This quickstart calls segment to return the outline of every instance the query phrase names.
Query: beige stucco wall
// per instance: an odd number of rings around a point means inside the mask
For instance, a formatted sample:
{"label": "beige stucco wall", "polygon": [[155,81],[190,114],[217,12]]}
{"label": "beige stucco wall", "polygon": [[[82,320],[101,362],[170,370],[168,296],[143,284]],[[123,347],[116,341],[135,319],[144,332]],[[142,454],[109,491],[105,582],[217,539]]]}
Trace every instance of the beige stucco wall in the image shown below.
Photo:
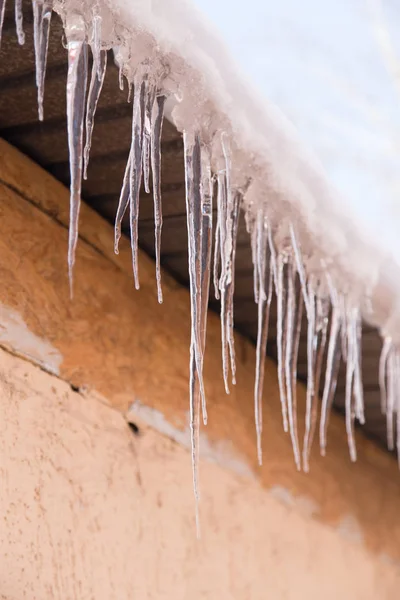
{"label": "beige stucco wall", "polygon": [[90,394],[83,396],[70,390],[70,386],[27,362],[0,351],[0,524],[0,596],[6,600],[85,599],[105,600],[156,599],[296,599],[394,599],[399,597],[400,573],[398,568],[368,554],[360,540],[347,538],[352,526],[334,529],[313,521],[295,507],[286,506],[257,482],[204,460],[201,465],[202,498],[201,503],[202,539],[196,541],[189,452],[178,444],[141,424],[139,437],[134,435],[119,412]]}

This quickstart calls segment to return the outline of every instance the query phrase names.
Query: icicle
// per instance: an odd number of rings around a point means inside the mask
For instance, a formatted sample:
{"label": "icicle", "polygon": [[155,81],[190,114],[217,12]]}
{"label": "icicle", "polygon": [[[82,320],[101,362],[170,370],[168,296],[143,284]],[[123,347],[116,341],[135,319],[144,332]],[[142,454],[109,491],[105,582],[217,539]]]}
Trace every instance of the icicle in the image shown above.
{"label": "icicle", "polygon": [[293,267],[289,259],[287,266],[287,291],[286,314],[285,342],[284,355],[284,366],[287,404],[289,427],[295,461],[297,469],[301,471],[301,464],[298,437],[296,424],[297,422],[297,416],[294,412],[293,395],[293,382],[292,373],[294,357],[293,352],[294,340],[296,333],[294,328],[296,309],[294,278]]}
{"label": "icicle", "polygon": [[120,195],[117,211],[114,229],[114,250],[115,254],[119,254],[119,242],[121,235],[122,221],[129,203],[130,197],[130,177],[132,154],[132,149],[131,147],[124,175],[123,183]]}
{"label": "icicle", "polygon": [[124,75],[122,67],[120,67],[119,70],[119,85],[120,91],[123,91],[124,89]]}
{"label": "icicle", "polygon": [[283,254],[279,254],[277,258],[277,284],[276,288],[277,302],[277,345],[278,367],[278,380],[282,413],[283,425],[284,431],[288,432],[287,409],[287,404],[284,373],[284,362],[283,358],[284,354],[284,344],[283,335],[284,315],[285,311],[284,304],[283,274],[284,266]]}
{"label": "icicle", "polygon": [[259,287],[257,291],[258,303],[258,325],[256,355],[256,369],[254,395],[254,403],[258,461],[260,466],[262,465],[262,399],[266,351],[268,336],[270,308],[272,296],[272,271],[271,258],[270,260],[268,278],[269,276],[268,291],[266,292],[265,288],[267,257],[267,232],[268,226],[263,214],[261,212],[258,214],[254,238],[255,236],[254,260],[257,265],[257,282]]}
{"label": "icicle", "polygon": [[393,421],[395,402],[396,390],[395,375],[396,377],[395,362],[395,351],[392,347],[389,352],[388,361],[388,381],[387,404],[386,415],[387,437],[387,444],[390,451],[394,451],[394,425]]}
{"label": "icicle", "polygon": [[93,18],[93,34],[92,45],[93,63],[95,66],[94,70],[97,71],[97,77],[100,83],[104,78],[104,73],[103,62],[108,59],[103,59],[101,55],[102,51],[101,47],[102,41],[102,18],[99,14],[95,14]]}
{"label": "icicle", "polygon": [[218,271],[219,273],[220,251],[220,222],[219,209],[217,215],[217,222],[215,230],[214,254],[213,267],[213,277],[214,291],[215,299],[218,300],[220,299],[219,288],[219,276]]}
{"label": "icicle", "polygon": [[202,231],[203,219],[202,210],[203,206],[202,187],[202,166],[201,151],[199,135],[195,133],[194,140],[189,140],[188,134],[184,132],[185,159],[186,202],[189,248],[189,273],[191,285],[191,298],[192,332],[194,343],[197,375],[198,377],[203,409],[203,420],[207,420],[205,409],[205,396],[202,373],[203,369],[202,337],[201,330],[202,298]]}
{"label": "icicle", "polygon": [[361,319],[358,309],[355,316],[352,334],[354,353],[354,382],[353,391],[355,402],[355,416],[361,424],[365,424],[364,403],[362,380],[362,332]]}
{"label": "icicle", "polygon": [[199,505],[200,501],[199,482],[199,463],[200,441],[200,410],[199,387],[195,354],[195,344],[194,339],[191,339],[190,348],[190,387],[189,391],[190,401],[189,416],[191,440],[191,457],[192,467],[193,489],[195,501],[195,516],[197,537],[200,538],[201,533],[200,526],[200,522]]}
{"label": "icicle", "polygon": [[251,244],[251,248],[253,268],[253,281],[254,299],[256,304],[260,303],[259,302],[259,293],[260,289],[259,274],[259,267],[257,259],[258,249],[259,225],[259,219],[262,213],[258,213],[256,221],[251,228],[250,236]]}
{"label": "icicle", "polygon": [[138,232],[139,202],[142,173],[142,158],[143,130],[144,112],[146,100],[146,85],[144,80],[140,82],[136,81],[134,87],[132,134],[131,159],[130,166],[130,222],[131,238],[132,260],[135,288],[139,290],[138,261]]}
{"label": "icicle", "polygon": [[218,172],[218,187],[217,198],[218,212],[219,234],[220,243],[219,244],[221,260],[221,272],[219,282],[219,286],[221,301],[221,327],[222,349],[222,364],[224,384],[226,393],[229,394],[228,371],[229,350],[228,346],[226,326],[226,296],[224,284],[226,277],[226,243],[227,233],[226,188],[226,181],[225,172]]}
{"label": "icicle", "polygon": [[[204,221],[212,212],[212,208],[206,204],[210,204],[210,199],[202,197],[202,184],[204,180],[202,174],[202,165],[200,141],[197,132],[193,137],[184,131],[185,167],[186,201],[188,236],[189,270],[191,310],[190,408],[190,421],[192,448],[192,460],[194,491],[196,503],[196,515],[198,524],[198,510],[199,494],[198,490],[199,426],[200,398],[205,411],[205,398],[202,373],[203,365],[203,349],[205,342],[205,336],[206,302],[204,294],[209,285],[211,231],[203,232],[203,224],[208,228],[208,223]],[[204,411],[203,420],[207,418]]]}
{"label": "icicle", "polygon": [[83,149],[83,128],[87,79],[87,46],[84,40],[84,24],[81,20],[74,23],[71,29],[71,39],[68,39],[67,111],[69,156],[70,162],[70,218],[69,237],[68,258],[70,289],[71,297],[73,292],[73,269],[75,261],[75,254],[78,237],[78,230],[81,195]]}
{"label": "icicle", "polygon": [[155,104],[156,108],[156,115],[152,122],[151,137],[151,162],[153,186],[154,213],[155,227],[155,245],[156,267],[156,274],[158,297],[159,304],[163,301],[161,282],[161,269],[160,265],[161,247],[162,213],[161,182],[161,137],[166,97],[165,95],[157,95]]}
{"label": "icicle", "polygon": [[[306,404],[305,429],[303,444],[303,467],[306,472],[308,468],[308,461],[307,459],[310,442],[312,426],[312,412],[313,408],[315,391],[314,387],[315,383],[315,354],[316,346],[315,342],[316,336],[315,301],[315,294],[311,282],[308,285],[308,311],[306,307],[308,321],[307,334],[307,381]],[[303,296],[304,291],[302,290]]]}
{"label": "icicle", "polygon": [[25,35],[23,29],[23,19],[22,0],[15,0],[15,17],[16,29],[18,41],[19,44],[22,45],[25,43]]}
{"label": "icicle", "polygon": [[235,272],[236,252],[237,238],[239,219],[239,214],[241,199],[241,195],[239,192],[235,192],[233,196],[233,203],[230,218],[232,247],[231,248],[230,269],[231,267],[230,282],[227,286],[226,292],[227,300],[227,336],[229,349],[231,370],[232,384],[236,385],[236,362],[234,338],[234,301],[235,279]]}
{"label": "icicle", "polygon": [[48,49],[50,26],[52,11],[52,1],[47,1],[33,0],[34,32],[35,61],[36,71],[37,98],[38,106],[38,112],[39,120],[43,122],[43,111],[44,91]]}
{"label": "icicle", "polygon": [[381,397],[381,410],[382,414],[385,414],[387,409],[387,395],[386,386],[387,366],[388,358],[392,345],[392,341],[390,337],[385,337],[380,357],[379,368],[379,381]]}
{"label": "icicle", "polygon": [[0,46],[1,48],[2,31],[3,27],[4,19],[5,12],[6,0],[0,0]]}
{"label": "icicle", "polygon": [[277,258],[275,246],[272,237],[271,227],[269,227],[268,230],[268,242],[270,253],[271,263],[275,289],[277,289],[278,282],[277,267]]}
{"label": "icicle", "polygon": [[355,413],[352,400],[353,396],[354,375],[355,367],[355,355],[356,351],[354,341],[354,327],[355,321],[354,310],[347,322],[347,356],[346,375],[345,398],[345,414],[346,428],[350,457],[353,462],[355,462],[357,457],[354,435],[354,421]]}
{"label": "icicle", "polygon": [[143,126],[143,147],[142,151],[143,171],[143,180],[145,192],[150,194],[150,187],[149,183],[150,173],[150,157],[151,147],[152,125],[152,116],[156,93],[156,87],[148,85],[146,96]]}
{"label": "icicle", "polygon": [[[320,387],[320,382],[327,335],[329,304],[326,298],[317,297],[315,302],[313,291],[310,294],[310,311],[313,315],[315,319],[314,330],[314,336],[312,341],[310,350],[311,354],[310,363],[312,363],[313,373],[313,380],[308,388],[308,392],[309,406],[307,407],[306,426],[306,434],[304,438],[303,455],[303,468],[305,472],[309,472],[309,462],[311,450],[314,438],[318,415],[318,395]],[[308,345],[310,343],[308,338]]]}
{"label": "icicle", "polygon": [[[208,309],[209,291],[211,275],[211,258],[212,236],[213,187],[213,183],[209,156],[204,162],[202,173],[203,176],[201,202],[201,253],[200,276],[201,290],[200,321],[201,355],[201,371],[203,368],[203,359],[205,351],[206,340],[207,315]],[[207,414],[204,391],[202,397],[202,407],[203,421],[206,426],[207,423]],[[200,376],[202,381],[202,371]]]}
{"label": "icicle", "polygon": [[303,311],[303,297],[300,291],[297,304],[298,308],[297,309],[296,326],[293,346],[292,373],[292,392],[293,414],[293,425],[297,443],[297,448],[299,447],[298,436],[297,413],[297,369],[298,355],[301,331]]}
{"label": "icicle", "polygon": [[294,252],[298,274],[299,275],[300,283],[307,315],[310,309],[309,306],[309,299],[307,291],[306,278],[304,270],[304,266],[300,250],[295,234],[294,229],[292,224],[290,224],[290,233],[292,245]]}
{"label": "icicle", "polygon": [[221,298],[221,316],[222,350],[224,380],[226,392],[229,393],[228,376],[228,363],[229,357],[232,376],[232,383],[235,384],[235,371],[236,373],[233,325],[234,269],[238,223],[239,217],[240,193],[231,189],[230,179],[231,159],[229,147],[223,135],[221,139],[225,162],[225,170],[218,175],[218,210],[221,263],[221,273],[219,283],[219,287]]}
{"label": "icicle", "polygon": [[98,102],[101,92],[106,72],[107,62],[107,51],[100,49],[98,58],[93,61],[91,77],[87,101],[86,116],[86,141],[84,151],[84,179],[87,180],[87,172],[89,161],[94,123],[94,118]]}

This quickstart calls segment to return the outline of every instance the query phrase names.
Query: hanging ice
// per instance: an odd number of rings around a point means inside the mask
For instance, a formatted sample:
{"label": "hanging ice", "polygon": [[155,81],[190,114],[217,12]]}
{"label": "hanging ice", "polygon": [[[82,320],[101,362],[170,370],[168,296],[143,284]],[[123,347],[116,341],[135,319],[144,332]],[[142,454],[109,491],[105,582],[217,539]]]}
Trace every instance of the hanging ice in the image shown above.
{"label": "hanging ice", "polygon": [[70,221],[68,255],[69,276],[71,296],[73,292],[73,269],[75,261],[75,254],[78,237],[79,214],[80,210],[83,160],[83,132],[87,76],[87,45],[85,39],[85,24],[82,18],[76,16],[69,24],[67,31],[68,64],[67,87],[67,106],[68,140],[70,163]]}
{"label": "hanging ice", "polygon": [[18,41],[19,44],[22,45],[25,43],[25,35],[23,29],[23,17],[22,4],[22,0],[15,0],[15,15],[16,29]]}
{"label": "hanging ice", "polygon": [[164,114],[164,110],[166,98],[165,95],[157,93],[155,107],[156,112],[155,117],[151,123],[151,161],[153,185],[154,214],[155,226],[155,246],[156,268],[156,275],[158,296],[158,300],[161,304],[163,300],[161,282],[161,269],[160,265],[161,245],[162,215],[161,182],[161,137]]}
{"label": "hanging ice", "polygon": [[4,20],[5,10],[6,4],[6,0],[0,0],[0,48],[1,46],[2,32]]}
{"label": "hanging ice", "polygon": [[33,0],[34,32],[35,60],[38,109],[39,120],[43,122],[43,110],[44,92],[47,58],[52,8],[53,3],[52,0],[46,0],[42,2],[41,0]]}
{"label": "hanging ice", "polygon": [[[217,180],[217,219],[215,230],[213,281],[216,298],[221,300],[222,365],[225,388],[229,393],[229,370],[234,384],[236,378],[233,312],[235,281],[235,259],[240,207],[245,206],[246,227],[250,236],[254,274],[254,296],[258,312],[258,324],[254,400],[258,461],[262,462],[262,396],[271,302],[274,287],[277,295],[277,343],[279,388],[284,430],[290,433],[296,465],[308,472],[320,407],[319,433],[321,454],[326,454],[327,430],[341,360],[346,367],[345,422],[351,458],[356,459],[354,420],[364,423],[360,297],[354,302],[343,286],[333,284],[330,269],[318,253],[313,253],[300,219],[281,217],[281,195],[287,195],[293,205],[306,206],[323,190],[330,202],[330,191],[325,189],[317,169],[288,155],[288,165],[293,167],[293,190],[288,176],[282,193],[281,169],[266,174],[278,177],[278,202],[273,198],[258,199],[247,193],[250,182],[241,164],[237,165],[236,141],[228,121],[222,121],[227,128],[216,126],[209,118],[210,131],[200,133],[192,123],[192,115],[175,73],[169,72],[174,64],[149,38],[134,51],[131,31],[111,32],[107,19],[109,6],[89,0],[82,15],[76,2],[70,12],[68,2],[53,4],[62,15],[66,30],[68,55],[67,98],[68,138],[70,157],[71,192],[68,261],[71,291],[77,241],[82,175],[86,178],[96,109],[106,72],[108,48],[121,46],[121,59],[118,63],[120,88],[127,79],[129,101],[133,89],[132,140],[122,186],[115,224],[115,250],[117,254],[123,218],[129,205],[133,273],[135,286],[139,287],[138,260],[138,224],[141,181],[147,193],[153,187],[157,292],[159,303],[162,299],[160,259],[162,220],[161,182],[161,135],[167,95],[175,96],[183,106],[180,116],[186,124],[184,138],[191,316],[190,371],[190,417],[194,488],[198,504],[198,468],[200,409],[206,423],[207,413],[203,379],[208,299],[211,274],[211,251],[213,231],[213,183]],[[389,448],[400,447],[400,356],[394,340],[386,336],[381,358],[379,372],[383,411],[386,415]],[[43,119],[43,98],[52,5],[52,0],[33,0],[35,56],[39,119]],[[307,318],[307,381],[305,430],[301,457],[298,436],[296,378],[303,309]],[[18,41],[24,43],[22,0],[15,0],[15,16]],[[92,48],[93,64],[87,101],[87,44]],[[0,0],[0,43],[5,11],[5,0]],[[297,170],[305,169],[308,179],[296,178]],[[86,144],[82,149],[86,106]],[[275,132],[275,123],[270,123],[271,133]],[[320,389],[323,395],[321,405],[318,396]]]}
{"label": "hanging ice", "polygon": [[200,404],[202,404],[204,423],[207,419],[205,396],[203,381],[203,351],[205,344],[205,331],[210,271],[211,247],[211,224],[212,204],[210,184],[203,189],[203,185],[212,174],[202,172],[202,154],[199,134],[184,132],[185,170],[188,243],[188,254],[190,289],[191,317],[190,370],[190,424],[192,444],[192,457],[194,488],[196,503],[196,512],[198,524],[198,504],[199,498],[198,479],[199,439],[200,415]]}
{"label": "hanging ice", "polygon": [[130,209],[130,226],[131,238],[132,260],[134,279],[136,289],[139,289],[138,263],[138,227],[140,190],[142,177],[142,167],[143,159],[142,155],[143,139],[143,129],[144,113],[146,101],[146,81],[138,79],[135,83],[134,88],[133,110],[132,133],[132,143],[130,157],[129,191]]}
{"label": "hanging ice", "polygon": [[86,116],[86,139],[84,151],[84,179],[87,179],[87,172],[89,161],[94,123],[94,118],[98,102],[101,92],[106,72],[107,62],[107,52],[104,50],[100,50],[95,48],[94,46],[92,72],[87,101]]}
{"label": "hanging ice", "polygon": [[[268,227],[268,223],[264,215],[261,211],[258,216],[253,235],[255,240],[254,244],[253,259],[258,275],[254,277],[258,284],[255,288],[255,299],[258,304],[258,327],[256,351],[256,368],[254,397],[255,411],[255,419],[257,442],[257,455],[259,464],[262,465],[262,401],[264,374],[265,357],[268,337],[269,319],[273,288],[272,273],[272,258],[268,261],[267,245],[268,241],[267,233]],[[266,282],[268,278],[268,287],[266,287]]]}

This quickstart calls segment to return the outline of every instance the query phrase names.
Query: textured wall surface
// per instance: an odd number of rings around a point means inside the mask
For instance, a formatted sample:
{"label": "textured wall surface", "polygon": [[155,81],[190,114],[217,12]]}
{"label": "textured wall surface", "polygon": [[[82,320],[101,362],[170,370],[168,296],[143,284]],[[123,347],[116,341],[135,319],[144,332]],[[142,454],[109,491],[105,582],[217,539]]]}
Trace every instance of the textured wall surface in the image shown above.
{"label": "textured wall surface", "polygon": [[0,351],[0,477],[0,594],[5,600],[90,599],[102,600],[161,599],[306,599],[398,599],[400,576],[399,570],[368,554],[359,543],[286,507],[256,482],[233,474],[207,462],[202,463],[202,540],[196,541],[189,453],[171,440],[145,427],[141,427],[139,436],[134,435],[119,412],[89,394],[84,396],[71,390],[70,386],[27,362]]}

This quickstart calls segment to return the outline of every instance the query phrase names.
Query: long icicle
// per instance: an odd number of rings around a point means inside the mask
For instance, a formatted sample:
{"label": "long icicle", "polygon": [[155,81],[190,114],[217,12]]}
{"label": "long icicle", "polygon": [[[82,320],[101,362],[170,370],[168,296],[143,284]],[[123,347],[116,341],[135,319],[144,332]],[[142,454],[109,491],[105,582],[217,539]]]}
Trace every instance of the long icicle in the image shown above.
{"label": "long icicle", "polygon": [[[35,57],[35,75],[36,85],[38,88],[40,66],[39,59],[39,49],[41,33],[42,19],[42,15],[43,3],[39,0],[32,0],[33,24],[34,47]],[[40,117],[40,110],[39,112],[39,119]]]}
{"label": "long icicle", "polygon": [[[70,39],[68,45],[67,103],[68,140],[69,150],[70,174],[70,217],[68,259],[70,290],[71,298],[73,293],[73,271],[78,234],[79,217],[81,198],[82,172],[83,158],[83,131],[87,77],[87,46],[84,39]],[[84,24],[79,21],[78,26],[74,31],[84,36]]]}
{"label": "long icicle", "polygon": [[387,390],[386,386],[387,370],[387,366],[388,358],[392,345],[392,341],[390,337],[385,337],[383,345],[381,352],[379,366],[379,380],[381,399],[381,410],[382,414],[385,414],[387,409]]}
{"label": "long icicle", "polygon": [[396,353],[393,347],[390,348],[388,359],[388,385],[387,400],[386,417],[387,439],[387,444],[390,451],[394,451],[394,422],[393,424],[396,391],[395,374],[395,355]]}
{"label": "long icicle", "polygon": [[38,112],[39,120],[43,121],[44,116],[43,107],[46,69],[51,19],[53,2],[48,0],[41,2],[38,0],[33,0],[34,29],[35,62],[36,70],[36,78],[37,92]]}
{"label": "long icicle", "polygon": [[268,276],[269,280],[268,286],[268,290],[265,290],[267,257],[267,232],[268,226],[263,214],[259,212],[255,232],[255,239],[254,260],[257,265],[257,276],[258,288],[257,292],[258,304],[258,324],[256,354],[256,366],[254,396],[254,405],[258,462],[261,467],[262,464],[262,400],[265,364],[266,347],[268,338],[269,318],[272,295],[272,269],[270,261]]}
{"label": "long icicle", "polygon": [[289,430],[291,438],[295,462],[297,469],[301,471],[301,463],[298,436],[296,426],[298,416],[294,414],[293,391],[293,380],[292,375],[294,355],[294,345],[296,333],[295,324],[296,307],[294,277],[294,271],[290,258],[287,264],[287,290],[286,317],[285,321],[286,325],[286,341],[284,351],[284,365],[287,405],[289,426]]}
{"label": "long icicle", "polygon": [[307,381],[306,404],[305,429],[303,443],[303,467],[306,471],[308,462],[307,458],[312,426],[312,413],[314,401],[315,391],[314,387],[315,383],[315,341],[316,337],[315,300],[315,293],[311,282],[308,283],[308,309],[306,308],[308,321],[307,330]]}
{"label": "long icicle", "polygon": [[6,4],[6,0],[0,0],[0,46],[1,48],[2,32],[4,20],[5,10]]}
{"label": "long icicle", "polygon": [[214,253],[213,266],[213,275],[214,295],[216,300],[220,300],[219,285],[219,274],[220,252],[220,220],[219,211],[217,211],[217,221],[215,229]]}
{"label": "long icicle", "polygon": [[330,410],[336,387],[337,378],[339,370],[341,354],[340,331],[340,313],[338,305],[335,302],[332,309],[331,321],[329,338],[324,387],[322,400],[319,435],[320,443],[320,454],[325,457],[327,442],[327,430]]}
{"label": "long icicle", "polygon": [[354,382],[353,391],[355,403],[355,415],[360,424],[365,424],[364,400],[362,380],[362,330],[360,312],[357,310],[354,322],[352,337],[353,337],[354,357]]}
{"label": "long icicle", "polygon": [[355,325],[355,320],[354,311],[352,311],[346,321],[347,343],[346,351],[347,355],[346,373],[345,396],[345,418],[348,443],[351,462],[355,462],[357,457],[354,434],[354,422],[355,412],[353,404],[355,360],[355,353],[353,329]]}
{"label": "long icicle", "polygon": [[202,302],[202,270],[201,266],[202,256],[202,216],[201,211],[202,207],[201,192],[202,183],[201,166],[201,150],[199,137],[197,133],[193,136],[185,131],[184,134],[186,202],[188,237],[188,254],[191,308],[190,376],[190,422],[192,453],[192,463],[194,491],[196,506],[196,522],[198,535],[200,534],[199,521],[199,494],[198,473],[199,451],[200,401],[204,393],[202,382],[202,341],[200,333]]}
{"label": "long icicle", "polygon": [[15,0],[15,19],[18,42],[22,46],[25,42],[25,34],[23,28],[23,17],[22,0]]}
{"label": "long icicle", "polygon": [[233,202],[230,215],[231,235],[230,275],[230,280],[227,286],[226,294],[227,298],[227,335],[230,359],[232,384],[236,385],[236,362],[234,336],[234,302],[235,280],[235,272],[236,250],[238,230],[240,205],[241,201],[241,196],[240,192],[235,192],[233,195]]}
{"label": "long icicle", "polygon": [[229,352],[226,327],[226,292],[225,288],[227,261],[226,256],[227,246],[226,242],[228,225],[227,220],[226,180],[225,171],[218,172],[218,184],[217,199],[219,227],[219,235],[220,243],[219,243],[221,262],[221,270],[218,287],[220,291],[221,305],[221,327],[222,349],[222,364],[224,384],[226,393],[229,394],[228,372]]}
{"label": "long icicle", "polygon": [[166,96],[162,94],[157,94],[155,104],[155,117],[152,121],[151,144],[151,163],[153,187],[154,214],[155,226],[155,246],[156,268],[156,275],[158,299],[159,304],[163,302],[161,279],[161,269],[160,265],[161,247],[162,217],[161,175],[161,138],[165,104],[166,100]]}
{"label": "long icicle", "polygon": [[121,190],[116,216],[114,230],[114,250],[115,254],[119,254],[119,243],[121,236],[122,225],[122,221],[129,203],[130,199],[130,175],[131,167],[132,151],[131,147],[124,175],[123,184]]}
{"label": "long icicle", "polygon": [[[202,308],[204,303],[202,296],[202,276],[203,268],[202,264],[203,258],[203,214],[204,196],[202,166],[202,153],[199,134],[195,133],[192,151],[191,160],[192,170],[187,173],[192,176],[192,181],[188,184],[189,194],[187,198],[187,211],[190,216],[188,234],[188,239],[193,243],[192,260],[190,267],[194,283],[193,308],[193,328],[195,343],[195,355],[198,378],[203,411],[203,419],[206,424],[207,420],[206,403],[203,378],[203,346],[201,330],[202,320]],[[185,152],[187,145],[185,142]]]}
{"label": "long icicle", "polygon": [[287,408],[287,403],[284,372],[284,342],[283,338],[284,328],[283,329],[285,312],[284,305],[284,298],[283,279],[284,263],[282,254],[279,254],[277,258],[277,283],[276,287],[277,303],[277,346],[278,368],[278,381],[280,396],[282,415],[284,433],[288,431]]}
{"label": "long icicle", "polygon": [[311,417],[309,423],[308,435],[305,439],[303,451],[303,468],[305,472],[309,472],[309,463],[311,450],[317,425],[319,403],[318,398],[324,356],[327,337],[329,304],[327,298],[321,298],[317,296],[315,306],[316,314],[315,312],[316,325],[313,343],[314,367],[314,378],[312,399],[311,406]]}
{"label": "long icicle", "polygon": [[301,333],[303,310],[303,297],[301,291],[298,295],[297,307],[296,324],[293,347],[291,371],[292,373],[292,393],[293,415],[293,427],[297,448],[299,448],[298,433],[297,408],[297,367],[299,346]]}
{"label": "long icicle", "polygon": [[131,240],[132,260],[135,288],[139,290],[138,259],[138,233],[139,203],[142,174],[142,155],[143,133],[144,113],[146,101],[146,82],[137,79],[134,86],[133,114],[132,129],[132,139],[130,169],[130,222]]}
{"label": "long icicle", "polygon": [[398,352],[396,352],[395,355],[396,382],[396,431],[397,429],[396,436],[396,445],[398,465],[400,469],[400,357]]}
{"label": "long icicle", "polygon": [[86,181],[87,177],[87,171],[89,162],[95,114],[105,77],[107,65],[107,50],[100,50],[97,58],[95,53],[92,67],[91,78],[87,100],[86,117],[86,141],[84,151],[84,172],[83,176]]}
{"label": "long icicle", "polygon": [[150,172],[151,152],[152,122],[154,105],[156,98],[156,87],[148,82],[147,83],[147,87],[146,100],[144,109],[143,130],[142,162],[143,164],[143,182],[145,193],[150,194]]}
{"label": "long icicle", "polygon": [[[211,275],[212,224],[213,208],[213,183],[209,155],[204,161],[202,173],[201,219],[201,268],[200,279],[201,289],[200,322],[201,354],[201,369],[203,369],[203,361],[205,352],[208,304]],[[202,394],[202,407],[203,421],[206,426],[207,423],[207,413],[205,397],[205,393]]]}

